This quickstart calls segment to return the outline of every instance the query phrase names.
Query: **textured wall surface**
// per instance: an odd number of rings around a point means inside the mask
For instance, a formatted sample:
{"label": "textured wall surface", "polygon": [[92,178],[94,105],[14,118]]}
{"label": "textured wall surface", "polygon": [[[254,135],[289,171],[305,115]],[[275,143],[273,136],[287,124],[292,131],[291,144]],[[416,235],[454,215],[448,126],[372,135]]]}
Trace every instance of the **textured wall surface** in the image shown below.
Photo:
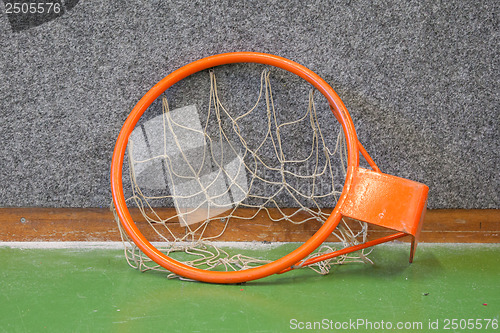
{"label": "textured wall surface", "polygon": [[146,91],[167,74],[186,63],[208,55],[232,51],[256,51],[272,53],[292,59],[312,69],[332,85],[344,101],[354,121],[360,139],[384,172],[423,182],[430,187],[429,208],[500,208],[500,129],[500,51],[499,1],[341,1],[333,3],[318,1],[219,1],[209,4],[205,1],[65,1],[56,15],[5,13],[14,1],[0,1],[0,206],[97,207],[106,206],[110,203],[109,166],[115,139],[128,113]]}

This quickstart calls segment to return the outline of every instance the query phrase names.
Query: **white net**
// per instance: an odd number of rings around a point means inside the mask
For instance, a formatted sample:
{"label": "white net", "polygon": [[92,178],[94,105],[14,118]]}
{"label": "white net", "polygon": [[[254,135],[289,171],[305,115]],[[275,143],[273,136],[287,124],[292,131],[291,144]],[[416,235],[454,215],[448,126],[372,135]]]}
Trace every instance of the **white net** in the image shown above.
{"label": "white net", "polygon": [[[222,100],[218,81],[213,70],[208,71],[210,86],[205,103],[181,101],[182,106],[170,109],[169,102],[175,97],[165,94],[161,98],[161,113],[144,119],[132,132],[128,145],[128,165],[131,188],[127,202],[130,209],[140,212],[141,228],[162,252],[190,266],[211,270],[241,270],[265,264],[274,259],[270,253],[267,257],[246,255],[243,249],[238,250],[221,247],[218,241],[232,239],[231,234],[240,235],[262,227],[285,224],[290,231],[306,223],[320,225],[326,221],[342,190],[346,171],[346,149],[342,128],[337,124],[333,136],[329,125],[328,135],[324,135],[319,124],[326,120],[333,118],[330,111],[324,111],[322,116],[318,114],[314,91],[308,86],[303,110],[299,113],[288,110],[296,105],[286,104],[274,95],[275,89],[271,88],[271,71],[265,68],[260,75],[260,86],[253,102],[245,109],[227,106]],[[355,229],[343,221],[333,234],[337,242],[325,244],[309,256],[315,256],[366,241],[367,225],[361,222]],[[153,269],[164,270],[140,251],[123,230],[115,214],[124,241],[127,261],[133,267],[143,271]],[[308,267],[322,274],[327,274],[332,265],[355,261],[368,262],[367,254],[361,251],[320,262]],[[288,86],[278,74],[278,90],[285,99],[296,90],[294,85]]]}

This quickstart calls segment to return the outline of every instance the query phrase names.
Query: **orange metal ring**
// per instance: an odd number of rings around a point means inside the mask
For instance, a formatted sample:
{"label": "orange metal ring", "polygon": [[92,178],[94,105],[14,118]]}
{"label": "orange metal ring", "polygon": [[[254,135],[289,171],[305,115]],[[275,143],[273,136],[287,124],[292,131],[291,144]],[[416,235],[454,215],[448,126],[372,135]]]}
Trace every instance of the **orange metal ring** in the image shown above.
{"label": "orange metal ring", "polygon": [[[111,185],[113,200],[117,213],[126,232],[138,247],[152,260],[171,272],[189,279],[213,283],[238,283],[262,278],[282,271],[292,266],[300,261],[321,245],[339,224],[341,217],[340,208],[345,200],[353,178],[353,174],[359,165],[359,144],[352,120],[345,106],[335,91],[322,79],[316,74],[302,65],[287,59],[270,54],[250,52],[237,52],[216,55],[200,59],[178,69],[167,76],[146,93],[133,109],[126,120],[119,134],[114,150],[111,167]],[[310,239],[295,250],[280,259],[262,266],[240,271],[225,272],[204,270],[185,265],[167,256],[154,247],[142,234],[135,224],[126,205],[122,184],[122,172],[124,156],[129,137],[139,119],[150,105],[157,98],[167,89],[177,82],[196,72],[213,67],[231,63],[259,63],[281,68],[297,75],[305,80],[315,87],[326,97],[335,116],[342,125],[346,140],[348,153],[348,165],[346,178],[343,190],[335,208],[327,220]]]}

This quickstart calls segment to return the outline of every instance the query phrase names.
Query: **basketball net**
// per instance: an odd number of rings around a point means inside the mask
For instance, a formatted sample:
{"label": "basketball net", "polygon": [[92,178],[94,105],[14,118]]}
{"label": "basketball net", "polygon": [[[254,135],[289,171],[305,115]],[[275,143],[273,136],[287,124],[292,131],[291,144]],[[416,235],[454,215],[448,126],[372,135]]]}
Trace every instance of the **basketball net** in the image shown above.
{"label": "basketball net", "polygon": [[[325,223],[343,188],[346,172],[346,148],[344,135],[340,126],[336,135],[328,134],[329,140],[323,135],[312,90],[305,97],[308,101],[302,115],[293,119],[284,119],[287,110],[277,110],[271,86],[271,71],[266,69],[261,72],[258,96],[254,104],[244,110],[232,111],[222,102],[214,70],[209,70],[210,88],[208,108],[201,117],[197,104],[190,104],[171,110],[165,93],[161,98],[161,114],[137,125],[130,136],[127,149],[131,193],[127,200],[127,205],[139,211],[145,222],[143,228],[154,234],[155,246],[162,252],[189,266],[210,270],[237,271],[269,263],[271,259],[246,255],[244,249],[221,246],[220,240],[232,228],[245,223],[250,226],[257,219],[267,219],[275,223],[287,223],[289,228],[306,223]],[[332,234],[338,242],[325,243],[304,260],[347,247],[366,242],[367,224],[362,222],[354,228],[343,220]],[[149,258],[137,247],[124,230],[115,212],[129,265],[142,271],[164,269]],[[369,251],[362,250],[319,262],[308,267],[321,274],[328,274],[332,265],[353,262],[372,262],[367,257]],[[302,141],[307,148],[297,150],[291,142]],[[255,135],[255,126],[259,126],[259,136]],[[171,272],[170,278],[181,277]],[[250,244],[258,247],[258,241]]]}

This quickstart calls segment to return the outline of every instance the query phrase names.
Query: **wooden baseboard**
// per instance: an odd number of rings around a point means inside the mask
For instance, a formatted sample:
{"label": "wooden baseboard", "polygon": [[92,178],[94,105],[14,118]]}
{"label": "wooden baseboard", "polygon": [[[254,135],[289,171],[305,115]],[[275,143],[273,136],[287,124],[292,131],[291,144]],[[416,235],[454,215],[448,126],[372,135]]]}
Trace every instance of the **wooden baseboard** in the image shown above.
{"label": "wooden baseboard", "polygon": [[[109,209],[99,208],[0,208],[0,241],[120,241],[120,236],[112,214]],[[443,243],[500,243],[500,210],[489,209],[485,210],[440,209],[427,211],[420,238],[420,242]],[[258,215],[253,221],[243,220],[234,221],[220,240],[227,241],[306,241],[317,229],[319,225],[314,223],[308,223],[290,228],[290,224],[270,221]],[[381,227],[371,226],[368,239],[372,239],[394,233]],[[136,210],[131,213],[140,226],[142,217]],[[216,232],[222,227],[222,223],[214,223],[212,232]],[[156,240],[153,232],[145,236],[152,241]]]}

